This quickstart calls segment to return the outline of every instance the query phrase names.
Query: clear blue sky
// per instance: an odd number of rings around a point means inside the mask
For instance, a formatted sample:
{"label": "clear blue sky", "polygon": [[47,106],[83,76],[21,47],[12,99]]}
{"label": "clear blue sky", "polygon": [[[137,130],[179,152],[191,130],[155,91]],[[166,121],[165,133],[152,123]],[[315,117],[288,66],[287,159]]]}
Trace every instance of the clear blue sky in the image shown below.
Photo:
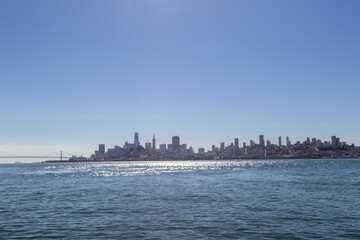
{"label": "clear blue sky", "polygon": [[190,0],[104,1],[83,0],[39,1],[1,0],[0,5],[0,110],[0,150],[13,153],[50,153],[61,149],[72,153],[88,155],[102,142],[111,147],[116,144],[121,145],[128,139],[132,143],[134,131],[139,132],[141,142],[150,141],[154,132],[158,143],[170,143],[172,135],[179,135],[182,143],[207,149],[223,140],[228,145],[236,136],[242,141],[257,140],[260,133],[273,142],[280,136],[289,136],[292,141],[303,140],[308,136],[328,140],[333,135],[339,136],[342,140],[360,145],[360,112],[358,108],[360,101],[360,1],[302,0],[296,1]]}

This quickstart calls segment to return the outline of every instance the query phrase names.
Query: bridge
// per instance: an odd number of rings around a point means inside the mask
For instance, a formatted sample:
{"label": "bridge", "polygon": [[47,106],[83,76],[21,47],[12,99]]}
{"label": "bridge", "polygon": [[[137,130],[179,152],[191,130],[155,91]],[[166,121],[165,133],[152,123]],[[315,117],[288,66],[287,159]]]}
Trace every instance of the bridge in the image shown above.
{"label": "bridge", "polygon": [[60,159],[62,162],[63,158],[67,159],[74,155],[74,154],[69,153],[65,152],[64,153],[67,155],[63,156],[63,151],[62,150],[54,153],[51,153],[43,155],[35,155],[31,156],[27,155],[18,155],[10,153],[4,152],[0,150],[0,159],[18,159],[29,158],[29,159],[33,158],[36,159],[34,158],[40,159],[38,158],[55,159]]}

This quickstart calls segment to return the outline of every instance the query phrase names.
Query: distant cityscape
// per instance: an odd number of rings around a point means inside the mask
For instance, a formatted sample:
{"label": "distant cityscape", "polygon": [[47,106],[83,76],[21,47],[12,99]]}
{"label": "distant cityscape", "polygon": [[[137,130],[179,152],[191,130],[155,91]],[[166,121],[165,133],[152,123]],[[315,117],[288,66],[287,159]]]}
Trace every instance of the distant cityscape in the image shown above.
{"label": "distant cityscape", "polygon": [[292,143],[289,137],[287,136],[283,145],[282,137],[278,137],[277,144],[272,143],[268,140],[265,141],[264,135],[259,135],[259,139],[258,143],[250,139],[249,145],[244,141],[241,147],[239,144],[239,139],[235,138],[233,142],[226,146],[224,141],[217,146],[213,144],[211,150],[207,151],[203,148],[198,148],[196,152],[193,148],[185,143],[181,144],[179,136],[173,136],[170,144],[165,143],[157,145],[155,135],[153,135],[152,142],[148,141],[142,146],[137,131],[134,135],[134,143],[125,142],[123,147],[116,145],[112,148],[108,148],[106,152],[105,144],[99,144],[99,148],[88,158],[81,156],[73,156],[66,161],[74,162],[91,161],[129,161],[138,160],[142,161],[155,160],[201,160],[224,159],[283,159],[306,158],[360,158],[360,147],[354,146],[354,144],[349,145],[341,141],[339,137],[334,136],[328,141],[322,141],[319,139],[307,137],[306,141]]}

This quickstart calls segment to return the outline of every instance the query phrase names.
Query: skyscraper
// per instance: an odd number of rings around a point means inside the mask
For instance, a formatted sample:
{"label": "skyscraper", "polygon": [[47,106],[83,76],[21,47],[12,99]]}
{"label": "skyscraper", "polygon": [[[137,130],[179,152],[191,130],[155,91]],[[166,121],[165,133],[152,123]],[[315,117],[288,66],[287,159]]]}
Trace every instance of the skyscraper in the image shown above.
{"label": "skyscraper", "polygon": [[145,145],[145,149],[147,150],[151,150],[151,143],[150,142],[146,142]]}
{"label": "skyscraper", "polygon": [[223,142],[221,142],[220,145],[220,151],[224,151],[225,147],[225,143]]}
{"label": "skyscraper", "polygon": [[166,144],[160,144],[159,147],[160,151],[165,152],[166,152],[167,149]]}
{"label": "skyscraper", "polygon": [[95,151],[95,158],[105,158],[105,144],[99,144],[99,150],[97,151]]}
{"label": "skyscraper", "polygon": [[288,136],[286,138],[286,146],[289,147],[291,146],[291,143]]}
{"label": "skyscraper", "polygon": [[337,137],[336,136],[332,136],[331,139],[332,148],[335,149],[337,148]]}
{"label": "skyscraper", "polygon": [[279,136],[278,140],[278,144],[280,148],[282,144],[281,140],[281,136]]}
{"label": "skyscraper", "polygon": [[239,139],[237,138],[234,139],[235,148],[239,148]]}
{"label": "skyscraper", "polygon": [[187,144],[183,144],[180,146],[180,150],[181,154],[187,154]]}
{"label": "skyscraper", "polygon": [[173,149],[172,144],[168,144],[167,146],[168,152],[172,153],[173,151]]}
{"label": "skyscraper", "polygon": [[259,145],[264,147],[265,146],[264,135],[259,135]]}
{"label": "skyscraper", "polygon": [[99,144],[99,153],[101,154],[105,154],[105,144]]}
{"label": "skyscraper", "polygon": [[178,153],[180,150],[180,138],[177,136],[173,136],[172,139],[172,150],[174,153]]}
{"label": "skyscraper", "polygon": [[138,133],[136,132],[135,131],[134,141],[135,147],[138,147],[140,145]]}
{"label": "skyscraper", "polygon": [[153,133],[152,146],[153,150],[156,150],[156,143],[155,136]]}

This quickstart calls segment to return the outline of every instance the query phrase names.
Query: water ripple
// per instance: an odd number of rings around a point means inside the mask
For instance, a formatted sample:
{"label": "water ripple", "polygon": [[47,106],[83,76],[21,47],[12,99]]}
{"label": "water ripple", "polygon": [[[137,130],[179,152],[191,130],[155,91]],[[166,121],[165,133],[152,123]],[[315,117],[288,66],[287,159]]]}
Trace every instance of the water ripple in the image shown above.
{"label": "water ripple", "polygon": [[85,239],[192,239],[196,238],[215,239],[360,239],[360,211],[356,200],[360,191],[360,160],[268,160],[236,161],[224,160],[218,161],[131,162],[40,164],[0,165],[0,239],[44,238]]}

